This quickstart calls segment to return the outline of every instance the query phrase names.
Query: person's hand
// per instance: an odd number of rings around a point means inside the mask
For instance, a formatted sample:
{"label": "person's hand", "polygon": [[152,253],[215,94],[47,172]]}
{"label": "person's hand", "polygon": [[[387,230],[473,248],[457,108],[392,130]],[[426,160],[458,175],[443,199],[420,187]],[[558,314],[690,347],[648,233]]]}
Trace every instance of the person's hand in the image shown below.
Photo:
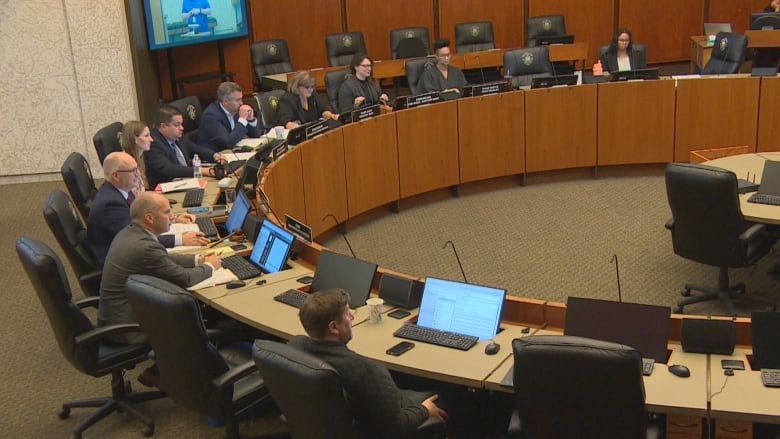
{"label": "person's hand", "polygon": [[253,110],[251,106],[244,104],[239,107],[238,111],[239,117],[249,121],[254,119],[253,114]]}
{"label": "person's hand", "polygon": [[209,239],[201,232],[185,232],[182,236],[182,244],[186,246],[203,246],[209,243]]}
{"label": "person's hand", "polygon": [[364,102],[365,98],[366,97],[360,96],[359,96],[355,98],[353,102],[355,107],[357,107],[361,105]]}
{"label": "person's hand", "polygon": [[227,163],[227,160],[223,154],[219,153],[215,153],[213,156],[214,161],[221,164]]}
{"label": "person's hand", "polygon": [[432,395],[432,396],[423,401],[422,404],[425,407],[429,414],[429,416],[434,416],[446,420],[450,417],[447,412],[437,406],[434,402],[438,399],[438,395]]}
{"label": "person's hand", "polygon": [[328,119],[338,119],[339,115],[332,112],[328,110],[327,110],[322,113],[323,118]]}
{"label": "person's hand", "polygon": [[186,224],[187,223],[191,223],[195,222],[195,216],[189,213],[179,214],[175,219],[175,223],[182,223]]}
{"label": "person's hand", "polygon": [[387,104],[389,101],[389,97],[386,93],[382,93],[380,97],[379,96],[379,100],[383,103]]}
{"label": "person's hand", "polygon": [[215,269],[217,269],[221,268],[221,261],[220,256],[213,252],[208,254],[204,255],[204,263],[208,263],[212,265]]}
{"label": "person's hand", "polygon": [[770,4],[770,5],[774,10],[776,12],[780,12],[780,0],[772,0],[772,1]]}

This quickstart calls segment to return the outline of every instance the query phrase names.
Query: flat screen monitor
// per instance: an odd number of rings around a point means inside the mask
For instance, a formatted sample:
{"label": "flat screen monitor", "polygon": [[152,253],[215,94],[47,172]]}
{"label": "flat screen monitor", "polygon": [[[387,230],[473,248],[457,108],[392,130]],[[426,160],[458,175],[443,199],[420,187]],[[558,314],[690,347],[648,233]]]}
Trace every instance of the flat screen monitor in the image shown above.
{"label": "flat screen monitor", "polygon": [[751,13],[750,24],[750,30],[765,30],[780,29],[780,13],[769,12],[767,13]]}
{"label": "flat screen monitor", "polygon": [[768,311],[752,311],[751,316],[752,344],[753,351],[753,365],[754,369],[760,369],[764,368],[773,369],[780,369],[780,312]]}
{"label": "flat screen monitor", "polygon": [[574,35],[568,34],[566,35],[542,36],[537,37],[536,40],[537,46],[557,44],[572,44],[574,41]]}
{"label": "flat screen monitor", "polygon": [[249,26],[246,11],[246,0],[144,0],[144,7],[149,48],[154,50],[184,45],[195,44],[248,35]]}
{"label": "flat screen monitor", "polygon": [[249,259],[266,273],[274,273],[284,269],[292,246],[296,238],[289,232],[280,227],[272,221],[265,219],[262,224]]}
{"label": "flat screen monitor", "polygon": [[225,223],[225,228],[228,234],[237,229],[242,229],[243,224],[250,209],[250,203],[246,195],[243,190],[237,190],[236,198],[230,213]]}
{"label": "flat screen monitor", "polygon": [[498,330],[501,319],[506,290],[492,287],[428,277],[424,286],[417,324],[423,326],[477,337],[481,340],[489,340],[495,337]]}
{"label": "flat screen monitor", "polygon": [[576,85],[578,80],[577,75],[560,75],[556,76],[550,76],[538,77],[532,78],[531,87],[533,89],[540,88],[544,88],[562,85]]}
{"label": "flat screen monitor", "polygon": [[670,319],[671,311],[669,307],[584,298],[570,297],[567,303],[564,334],[623,344],[637,349],[644,358],[651,358],[660,363],[667,363],[667,347],[670,329]]}
{"label": "flat screen monitor", "polygon": [[312,283],[311,291],[315,292],[335,288],[345,289],[351,295],[350,307],[354,309],[364,305],[370,293],[374,277],[377,270],[377,265],[369,262],[330,251],[321,251]]}
{"label": "flat screen monitor", "polygon": [[658,79],[659,75],[659,68],[647,68],[645,69],[638,69],[623,71],[612,72],[610,75],[610,82],[616,82],[632,80]]}

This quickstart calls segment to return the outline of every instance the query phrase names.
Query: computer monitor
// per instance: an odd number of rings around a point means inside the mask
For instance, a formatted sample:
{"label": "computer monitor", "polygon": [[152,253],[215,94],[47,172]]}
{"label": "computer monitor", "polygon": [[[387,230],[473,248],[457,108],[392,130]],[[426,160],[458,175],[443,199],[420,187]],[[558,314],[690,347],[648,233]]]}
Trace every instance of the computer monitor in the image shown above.
{"label": "computer monitor", "polygon": [[540,88],[544,88],[562,85],[576,85],[578,81],[577,75],[560,75],[556,76],[550,76],[538,77],[532,78],[531,87],[533,89]]}
{"label": "computer monitor", "polygon": [[753,368],[758,369],[766,368],[771,369],[780,369],[780,312],[770,311],[752,311],[751,317]]}
{"label": "computer monitor", "polygon": [[566,35],[560,35],[540,36],[536,38],[536,46],[559,44],[572,44],[574,41],[574,35],[568,34]]}
{"label": "computer monitor", "polygon": [[242,229],[243,224],[250,209],[251,204],[243,190],[237,190],[236,198],[230,213],[224,224],[227,232],[229,234],[238,229],[238,230]]}
{"label": "computer monitor", "polygon": [[573,297],[569,297],[567,304],[564,334],[589,338],[623,344],[637,349],[644,358],[651,358],[660,363],[667,363],[667,347],[670,329],[670,321],[671,311],[670,307]]}
{"label": "computer monitor", "polygon": [[492,287],[428,277],[425,283],[417,323],[419,325],[477,337],[482,340],[489,340],[495,337],[498,330],[501,319],[506,290]]}
{"label": "computer monitor", "polygon": [[370,293],[374,277],[377,270],[377,265],[372,263],[326,250],[321,251],[312,283],[311,291],[315,292],[335,288],[345,289],[351,295],[350,308],[357,308],[364,305]]}
{"label": "computer monitor", "polygon": [[638,69],[623,71],[618,71],[610,73],[610,82],[615,82],[633,80],[658,79],[659,75],[659,68],[647,68],[645,69]]}
{"label": "computer monitor", "polygon": [[295,241],[295,237],[289,232],[283,229],[273,222],[266,219],[262,224],[249,259],[259,267],[264,273],[274,273],[284,269],[292,246]]}
{"label": "computer monitor", "polygon": [[764,12],[760,13],[751,13],[750,22],[750,30],[765,30],[780,29],[780,13],[770,12]]}

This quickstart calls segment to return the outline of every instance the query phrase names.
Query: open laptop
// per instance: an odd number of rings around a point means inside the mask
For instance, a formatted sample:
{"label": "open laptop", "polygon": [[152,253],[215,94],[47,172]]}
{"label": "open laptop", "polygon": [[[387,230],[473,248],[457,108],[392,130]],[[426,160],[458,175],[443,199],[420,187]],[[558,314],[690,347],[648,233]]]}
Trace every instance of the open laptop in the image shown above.
{"label": "open laptop", "polygon": [[196,217],[196,223],[201,231],[210,239],[213,239],[226,236],[236,229],[241,229],[250,210],[251,206],[250,202],[245,194],[243,190],[238,190],[235,201],[228,217],[224,224],[224,230],[221,235],[219,232],[220,227],[213,222],[213,218],[209,216]]}
{"label": "open laptop", "polygon": [[758,192],[750,197],[747,201],[753,203],[775,205],[780,205],[780,161],[765,160]]}
{"label": "open laptop", "polygon": [[704,35],[709,37],[710,36],[714,36],[721,32],[732,32],[732,28],[730,23],[704,23]]}
{"label": "open laptop", "polygon": [[350,306],[353,310],[366,304],[377,268],[376,264],[323,249],[320,254],[311,287],[312,292],[336,288],[344,289],[351,295]]}
{"label": "open laptop", "polygon": [[266,219],[262,223],[251,253],[248,258],[237,255],[230,256],[222,259],[222,265],[231,271],[241,280],[259,276],[263,274],[279,272],[285,268],[295,237],[290,233],[271,221]]}

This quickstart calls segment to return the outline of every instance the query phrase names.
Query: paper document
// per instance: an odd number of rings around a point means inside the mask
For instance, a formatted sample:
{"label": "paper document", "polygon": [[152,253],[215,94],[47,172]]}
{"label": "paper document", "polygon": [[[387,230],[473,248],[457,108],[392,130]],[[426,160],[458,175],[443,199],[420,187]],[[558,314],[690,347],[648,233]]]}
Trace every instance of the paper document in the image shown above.
{"label": "paper document", "polygon": [[232,280],[238,280],[237,276],[230,271],[224,268],[220,268],[213,272],[211,276],[203,281],[188,288],[188,290],[194,291],[218,285],[224,284]]}
{"label": "paper document", "polygon": [[191,189],[201,188],[199,180],[195,178],[186,179],[164,183],[162,183],[159,185],[163,193],[167,193],[181,191],[185,191]]}

